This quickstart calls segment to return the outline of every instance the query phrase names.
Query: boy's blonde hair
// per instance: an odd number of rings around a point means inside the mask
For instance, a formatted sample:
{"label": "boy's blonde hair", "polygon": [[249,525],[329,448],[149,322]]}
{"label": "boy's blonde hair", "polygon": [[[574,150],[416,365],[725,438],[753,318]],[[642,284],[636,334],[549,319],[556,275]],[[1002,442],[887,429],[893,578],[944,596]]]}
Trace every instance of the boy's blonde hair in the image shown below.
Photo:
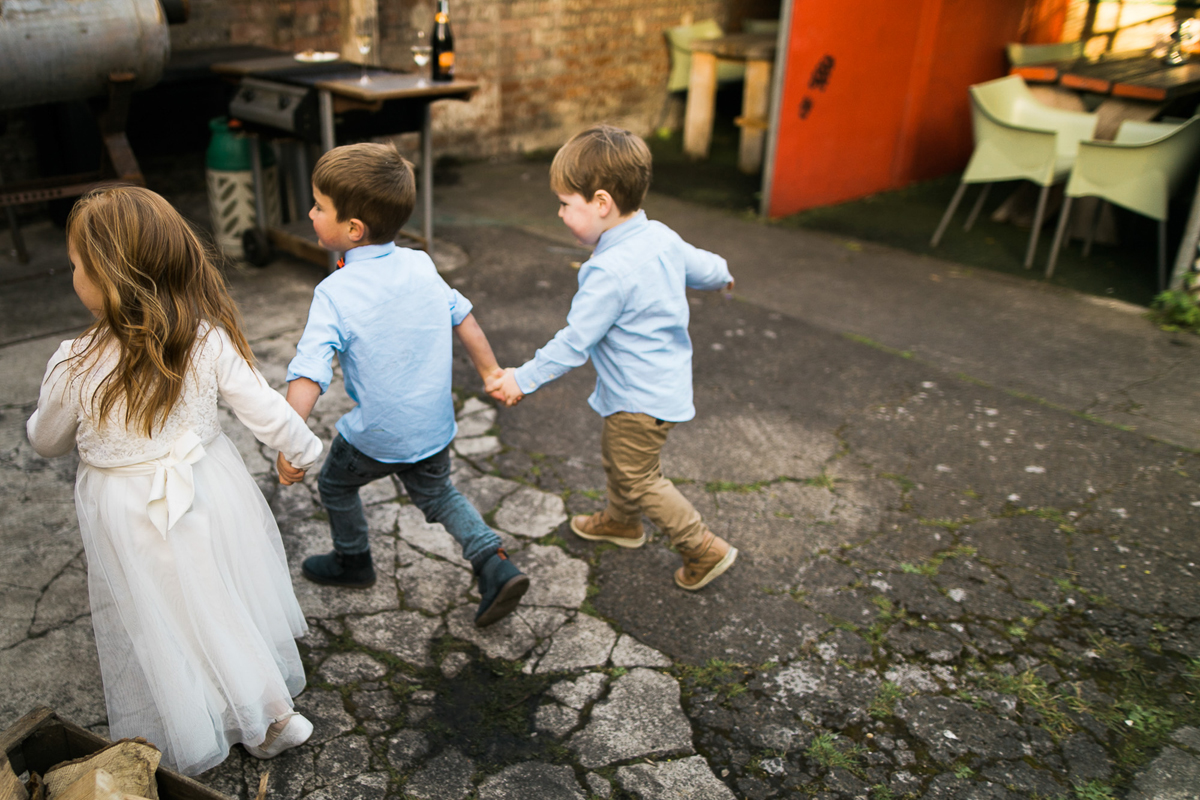
{"label": "boy's blonde hair", "polygon": [[558,194],[579,194],[589,203],[597,191],[603,189],[611,195],[621,215],[639,210],[650,185],[652,169],[652,157],[646,143],[638,136],[629,131],[609,125],[597,125],[574,136],[557,152],[551,166],[550,175],[551,189]]}
{"label": "boy's blonde hair", "polygon": [[83,339],[87,344],[72,362],[72,374],[87,368],[112,345],[117,349],[117,366],[102,379],[90,400],[94,416],[101,422],[123,405],[125,425],[151,436],[155,425],[164,421],[181,396],[184,381],[202,321],[224,328],[246,363],[253,363],[252,352],[241,330],[240,315],[208,250],[185,220],[164,198],[149,190],[131,185],[97,190],[79,199],[67,220],[67,244],[102,297],[100,314]]}
{"label": "boy's blonde hair", "polygon": [[315,165],[312,176],[313,185],[333,202],[339,223],[358,218],[367,227],[367,244],[380,244],[393,241],[411,214],[415,203],[416,190],[412,164],[402,157],[393,144],[359,143],[334,148],[323,155]]}

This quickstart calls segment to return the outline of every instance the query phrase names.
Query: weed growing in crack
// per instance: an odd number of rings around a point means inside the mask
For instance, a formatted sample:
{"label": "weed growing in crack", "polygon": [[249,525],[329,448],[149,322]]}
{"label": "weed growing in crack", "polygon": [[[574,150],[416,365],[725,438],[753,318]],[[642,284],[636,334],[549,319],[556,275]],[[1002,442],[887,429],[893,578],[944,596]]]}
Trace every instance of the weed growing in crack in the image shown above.
{"label": "weed growing in crack", "polygon": [[566,541],[555,533],[550,533],[536,541],[541,545],[554,546],[565,549],[567,545]]}
{"label": "weed growing in crack", "polygon": [[803,481],[804,485],[816,488],[823,488],[831,492],[835,489],[835,485],[839,480],[828,475],[823,468],[819,475],[813,478],[808,478]]}
{"label": "weed growing in crack", "polygon": [[895,709],[895,703],[904,696],[903,690],[896,684],[890,681],[884,681],[873,699],[868,711],[871,716],[877,719],[882,719],[893,716]]}
{"label": "weed growing in crack", "polygon": [[836,734],[828,733],[822,733],[814,738],[805,752],[806,757],[829,770],[836,769],[844,769],[861,778],[864,774],[861,757],[867,752],[867,748],[854,743],[838,747],[839,738]]}
{"label": "weed growing in crack", "polygon": [[1099,781],[1094,780],[1084,785],[1074,787],[1073,792],[1076,800],[1115,800],[1116,796],[1113,789],[1109,786]]}
{"label": "weed growing in crack", "polygon": [[1046,684],[1045,680],[1030,670],[1012,676],[994,672],[981,672],[974,680],[977,686],[1004,694],[1014,695],[1029,711],[1036,712],[1041,719],[1041,726],[1057,741],[1075,732],[1078,728],[1063,708],[1062,697],[1056,693]]}
{"label": "weed growing in crack", "polygon": [[596,618],[601,618],[599,613],[592,604],[591,599],[600,593],[600,587],[594,584],[589,583],[586,588],[586,596],[583,602],[579,605],[579,610],[583,613]]}
{"label": "weed growing in crack", "polygon": [[954,520],[946,518],[929,518],[919,517],[917,521],[921,525],[941,528],[946,530],[951,533],[956,533],[963,527],[979,520],[967,516],[966,515],[958,520]]}
{"label": "weed growing in crack", "polygon": [[[940,567],[944,562],[950,559],[967,558],[974,556],[977,551],[975,547],[959,545],[940,552],[918,564],[913,564],[909,562],[901,562],[900,567],[902,572],[910,574],[921,574],[932,577],[937,574]],[[922,520],[922,524],[932,524],[927,520]],[[931,522],[939,523],[944,521],[935,520]]]}
{"label": "weed growing in crack", "polygon": [[917,487],[916,482],[905,476],[894,473],[879,473],[879,477],[885,479],[893,481],[897,483],[902,493],[907,494]]}
{"label": "weed growing in crack", "polygon": [[679,669],[680,678],[688,682],[693,690],[700,689],[714,691],[723,703],[746,692],[747,688],[744,682],[753,674],[745,664],[724,661],[720,659],[709,659],[703,666],[681,665]]}

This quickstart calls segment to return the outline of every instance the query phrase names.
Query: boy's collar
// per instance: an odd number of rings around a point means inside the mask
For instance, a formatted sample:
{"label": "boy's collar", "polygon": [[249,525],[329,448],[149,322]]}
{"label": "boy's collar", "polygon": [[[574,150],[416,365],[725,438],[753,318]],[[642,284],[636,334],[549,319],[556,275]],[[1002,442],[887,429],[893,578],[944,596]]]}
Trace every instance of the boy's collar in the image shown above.
{"label": "boy's collar", "polygon": [[607,230],[601,235],[593,252],[594,256],[613,246],[634,233],[646,224],[648,220],[644,210],[639,209],[631,218]]}
{"label": "boy's collar", "polygon": [[386,242],[388,243],[362,245],[345,251],[342,261],[344,266],[357,261],[360,261],[383,257],[394,252],[396,248],[395,242]]}

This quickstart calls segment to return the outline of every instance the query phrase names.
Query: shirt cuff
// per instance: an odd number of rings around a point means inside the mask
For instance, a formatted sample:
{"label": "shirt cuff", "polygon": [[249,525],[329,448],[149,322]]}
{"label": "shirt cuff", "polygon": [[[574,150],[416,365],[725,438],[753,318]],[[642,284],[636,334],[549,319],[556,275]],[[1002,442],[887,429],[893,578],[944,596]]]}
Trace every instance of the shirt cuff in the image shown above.
{"label": "shirt cuff", "polygon": [[288,383],[299,378],[305,378],[319,384],[322,395],[326,392],[332,379],[332,366],[320,359],[298,356],[289,363],[286,379]]}
{"label": "shirt cuff", "polygon": [[529,394],[537,390],[544,381],[539,380],[539,379],[534,361],[530,361],[515,370],[514,377],[522,394]]}

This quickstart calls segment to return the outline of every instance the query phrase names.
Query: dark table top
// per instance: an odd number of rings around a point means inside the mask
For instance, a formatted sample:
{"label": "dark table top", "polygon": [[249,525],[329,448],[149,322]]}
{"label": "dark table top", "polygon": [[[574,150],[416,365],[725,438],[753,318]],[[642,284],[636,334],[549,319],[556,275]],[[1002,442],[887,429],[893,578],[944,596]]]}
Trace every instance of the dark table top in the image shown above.
{"label": "dark table top", "polygon": [[742,60],[770,60],[774,58],[777,42],[776,34],[757,34],[737,33],[706,40],[694,40],[691,44],[692,51],[711,53],[719,58]]}
{"label": "dark table top", "polygon": [[1014,67],[1010,72],[1021,75],[1031,83],[1057,83],[1068,88],[1125,98],[1164,102],[1186,95],[1200,92],[1200,63],[1187,63],[1175,66],[1164,64],[1161,59],[1139,52],[1111,54],[1101,60],[1077,59]]}
{"label": "dark table top", "polygon": [[214,72],[231,77],[253,77],[305,85],[328,90],[336,95],[367,103],[406,98],[420,98],[439,99],[447,98],[468,99],[480,86],[474,81],[458,79],[448,82],[435,82],[421,78],[416,73],[402,73],[369,66],[367,72],[370,79],[366,84],[360,82],[362,71],[360,65],[340,60],[314,63],[298,62],[291,54],[276,55],[215,63],[210,67]]}

